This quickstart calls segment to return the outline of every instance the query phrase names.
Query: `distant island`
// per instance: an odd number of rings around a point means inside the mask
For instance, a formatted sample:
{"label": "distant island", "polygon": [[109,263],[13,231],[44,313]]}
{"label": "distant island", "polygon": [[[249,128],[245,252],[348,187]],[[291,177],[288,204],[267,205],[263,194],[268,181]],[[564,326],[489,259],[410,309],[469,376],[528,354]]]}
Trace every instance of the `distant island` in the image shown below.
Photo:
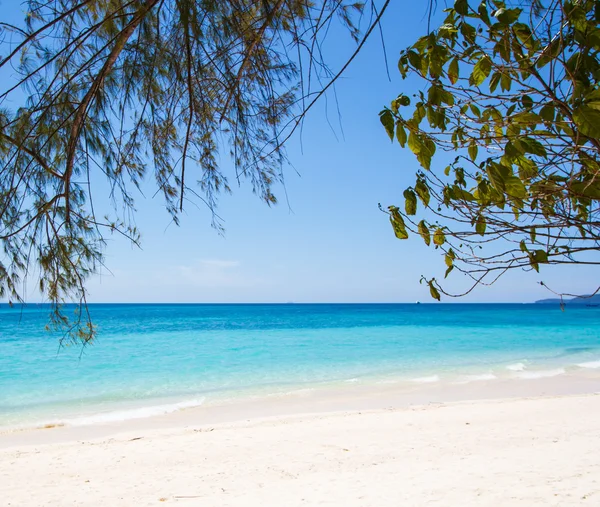
{"label": "distant island", "polygon": [[[562,301],[566,304],[573,305],[594,305],[592,306],[600,305],[600,294],[597,294],[593,296],[586,296],[566,299],[565,297]],[[535,301],[536,304],[560,304],[561,301],[560,298],[549,298]]]}

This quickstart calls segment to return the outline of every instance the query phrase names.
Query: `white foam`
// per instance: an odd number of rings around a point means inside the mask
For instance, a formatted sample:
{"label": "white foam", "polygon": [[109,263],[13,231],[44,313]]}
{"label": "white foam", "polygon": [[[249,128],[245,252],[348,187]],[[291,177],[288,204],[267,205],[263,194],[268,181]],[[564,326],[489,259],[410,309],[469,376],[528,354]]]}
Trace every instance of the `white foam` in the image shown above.
{"label": "white foam", "polygon": [[519,378],[526,379],[535,379],[552,377],[564,374],[566,370],[563,368],[555,368],[557,369],[548,370],[528,371],[520,372],[518,375]]}
{"label": "white foam", "polygon": [[438,382],[441,378],[437,375],[430,375],[432,376],[428,376],[411,379],[411,382],[420,383],[431,383]]}
{"label": "white foam", "polygon": [[62,421],[65,425],[78,426],[124,421],[127,420],[144,418],[166,414],[188,408],[196,407],[202,405],[205,399],[201,398],[177,403],[154,406],[118,411],[101,413],[69,419]]}
{"label": "white foam", "polygon": [[458,384],[466,384],[472,382],[492,380],[497,379],[496,375],[489,373],[483,373],[485,374],[480,374],[466,375],[462,376],[459,381],[455,382]]}
{"label": "white foam", "polygon": [[526,367],[525,363],[521,362],[516,363],[512,364],[506,366],[506,370],[507,369],[511,371],[522,371],[526,369]]}
{"label": "white foam", "polygon": [[596,360],[598,361],[593,361],[585,362],[577,364],[578,367],[592,369],[596,369],[600,368],[600,360]]}

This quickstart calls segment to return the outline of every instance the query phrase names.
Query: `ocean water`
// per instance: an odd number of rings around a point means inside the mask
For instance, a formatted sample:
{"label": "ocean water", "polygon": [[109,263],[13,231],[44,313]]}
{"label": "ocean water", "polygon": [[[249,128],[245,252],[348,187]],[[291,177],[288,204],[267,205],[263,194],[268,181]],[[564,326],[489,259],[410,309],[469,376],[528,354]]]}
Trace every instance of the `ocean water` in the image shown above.
{"label": "ocean water", "polygon": [[74,425],[147,416],[192,406],[251,396],[281,395],[303,389],[396,382],[408,385],[443,382],[464,383],[509,378],[533,379],[561,375],[572,371],[600,369],[600,308],[572,307],[563,312],[555,305],[491,304],[356,304],[216,305],[91,304],[92,315],[101,333],[92,346],[58,348],[58,336],[44,331],[48,307],[31,305],[23,308],[0,307],[0,427],[15,427],[60,422]]}

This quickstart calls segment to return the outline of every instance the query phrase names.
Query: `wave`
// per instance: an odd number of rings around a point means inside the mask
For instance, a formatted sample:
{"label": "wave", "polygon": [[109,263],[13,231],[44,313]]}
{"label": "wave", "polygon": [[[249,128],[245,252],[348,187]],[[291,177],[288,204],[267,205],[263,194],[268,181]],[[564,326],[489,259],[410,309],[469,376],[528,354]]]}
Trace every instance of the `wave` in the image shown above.
{"label": "wave", "polygon": [[567,371],[563,368],[558,368],[550,370],[527,371],[523,371],[518,374],[518,377],[524,379],[535,379],[552,377],[564,374]]}
{"label": "wave", "polygon": [[440,379],[439,375],[433,375],[429,376],[421,377],[410,379],[411,382],[420,383],[432,383],[440,381]]}
{"label": "wave", "polygon": [[564,357],[590,352],[597,350],[597,347],[592,347],[586,346],[588,347],[570,347],[566,348],[560,353],[553,357]]}
{"label": "wave", "polygon": [[600,368],[600,360],[595,360],[597,361],[592,361],[580,363],[575,366],[577,366],[581,368],[593,369],[597,369]]}
{"label": "wave", "polygon": [[66,425],[73,426],[81,426],[124,421],[127,420],[144,418],[172,413],[183,409],[201,406],[204,402],[206,398],[201,398],[177,403],[123,410],[100,413],[65,420],[60,422]]}
{"label": "wave", "polygon": [[526,364],[522,362],[518,362],[518,363],[511,364],[507,366],[506,367],[507,370],[514,371],[522,371],[526,369]]}

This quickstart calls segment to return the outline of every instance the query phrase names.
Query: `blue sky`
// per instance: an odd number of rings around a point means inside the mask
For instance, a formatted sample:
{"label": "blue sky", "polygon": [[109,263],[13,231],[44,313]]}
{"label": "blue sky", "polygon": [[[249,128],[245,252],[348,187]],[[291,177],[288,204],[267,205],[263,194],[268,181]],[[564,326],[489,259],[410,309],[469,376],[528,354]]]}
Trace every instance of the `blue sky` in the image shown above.
{"label": "blue sky", "polygon": [[[171,223],[160,198],[137,199],[137,223],[142,233],[142,250],[116,237],[109,240],[105,269],[88,283],[90,302],[395,302],[431,301],[427,287],[419,284],[420,275],[443,277],[443,259],[432,248],[427,248],[419,238],[401,242],[395,238],[386,216],[378,210],[378,205],[401,204],[402,191],[413,182],[417,164],[411,153],[390,142],[379,122],[378,111],[400,92],[412,92],[411,85],[402,82],[396,68],[398,52],[426,31],[426,2],[403,2],[395,0],[384,17],[383,28],[392,82],[388,81],[379,34],[374,34],[337,85],[343,135],[340,130],[332,94],[310,112],[302,133],[292,139],[287,149],[292,166],[285,169],[286,190],[275,188],[280,204],[270,208],[253,195],[249,184],[234,187],[233,195],[222,197],[219,209],[226,230],[223,237],[210,227],[209,211],[188,206],[178,227]],[[552,296],[536,283],[542,279],[557,290],[582,293],[595,289],[592,279],[597,279],[598,269],[576,267],[563,269],[547,268],[540,273],[511,272],[492,287],[477,290],[461,301],[527,301]],[[334,36],[328,42],[334,63],[355,49],[348,37]],[[452,274],[447,288],[459,289],[464,286],[460,276]],[[39,301],[39,295],[32,290],[27,299]]]}

